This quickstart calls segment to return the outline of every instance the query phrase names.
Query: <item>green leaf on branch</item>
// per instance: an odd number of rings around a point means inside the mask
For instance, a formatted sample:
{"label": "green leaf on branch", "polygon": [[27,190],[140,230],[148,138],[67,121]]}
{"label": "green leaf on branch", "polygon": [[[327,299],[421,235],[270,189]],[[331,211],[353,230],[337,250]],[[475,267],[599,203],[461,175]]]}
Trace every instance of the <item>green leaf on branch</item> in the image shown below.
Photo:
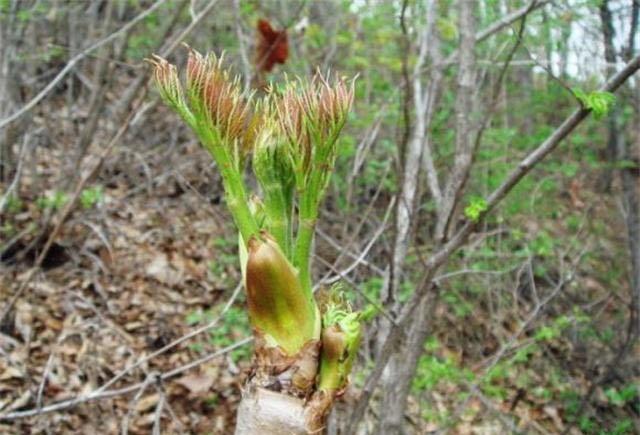
{"label": "green leaf on branch", "polygon": [[584,92],[581,88],[572,88],[574,95],[585,108],[590,110],[594,113],[594,118],[599,119],[607,115],[615,103],[616,99],[614,94],[604,91],[593,91],[589,93]]}
{"label": "green leaf on branch", "polygon": [[467,218],[474,222],[477,222],[481,214],[489,208],[485,199],[481,197],[472,197],[468,205],[464,208],[464,213]]}
{"label": "green leaf on branch", "polygon": [[455,22],[448,18],[438,18],[436,22],[436,26],[441,37],[446,41],[452,41],[458,39],[458,29]]}

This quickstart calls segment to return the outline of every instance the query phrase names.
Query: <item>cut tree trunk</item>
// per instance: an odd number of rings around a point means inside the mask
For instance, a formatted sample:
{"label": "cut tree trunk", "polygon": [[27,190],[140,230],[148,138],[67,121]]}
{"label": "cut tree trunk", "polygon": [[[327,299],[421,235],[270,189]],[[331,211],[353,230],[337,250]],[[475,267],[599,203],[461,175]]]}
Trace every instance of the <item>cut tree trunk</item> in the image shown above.
{"label": "cut tree trunk", "polygon": [[236,435],[250,435],[259,434],[264,435],[299,434],[304,435],[312,433],[307,421],[304,400],[288,395],[249,385],[244,389],[237,415]]}

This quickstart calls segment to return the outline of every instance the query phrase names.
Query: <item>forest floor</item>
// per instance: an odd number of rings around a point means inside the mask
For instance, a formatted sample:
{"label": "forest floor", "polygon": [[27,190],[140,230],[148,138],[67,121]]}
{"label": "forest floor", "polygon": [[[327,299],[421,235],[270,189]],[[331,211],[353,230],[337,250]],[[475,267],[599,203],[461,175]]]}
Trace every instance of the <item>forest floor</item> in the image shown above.
{"label": "forest floor", "polygon": [[[81,200],[65,224],[38,272],[30,277],[32,264],[59,217],[65,198],[57,192],[71,164],[62,147],[39,147],[26,165],[18,196],[2,218],[2,263],[0,267],[0,307],[4,307],[21,290],[13,309],[0,326],[0,412],[28,410],[88,394],[113,378],[122,370],[194,330],[220,318],[214,327],[172,348],[129,372],[110,387],[116,389],[143,382],[144,388],[25,419],[0,422],[0,433],[124,433],[148,433],[156,426],[163,433],[231,433],[243,380],[249,367],[250,343],[157,383],[156,377],[234,344],[250,335],[244,311],[236,253],[236,236],[217,187],[219,183],[208,157],[193,141],[178,147],[175,134],[169,146],[138,151],[135,146],[114,148],[97,179],[85,187]],[[485,403],[482,395],[469,400],[465,414],[452,431],[456,433],[501,433],[503,414],[512,413],[537,433],[559,433],[566,427],[561,405],[525,394],[515,387],[504,400]],[[444,357],[470,362],[469,367],[481,373],[486,355],[493,355],[499,345],[495,337],[511,335],[516,323],[491,331],[493,339],[482,338],[482,314],[462,323],[443,306],[433,335],[447,345],[439,351]],[[459,402],[456,388],[449,386],[429,394],[429,399],[437,409],[455,409]],[[411,423],[419,433],[439,425],[423,420],[422,397],[413,397],[410,404]],[[582,281],[586,291],[605,294],[606,290],[596,280]],[[83,167],[91,167],[102,149],[92,147]],[[537,373],[529,368],[535,383],[546,384],[544,365]],[[565,195],[567,206],[576,207],[576,192]],[[577,374],[578,389],[587,389],[588,379]],[[593,211],[606,216],[608,205],[602,204]],[[557,360],[581,353],[567,350]],[[528,308],[523,305],[521,316],[526,317]],[[480,422],[475,418],[489,410]]]}
{"label": "forest floor", "polygon": [[[141,155],[126,149],[116,150],[117,159],[108,159],[101,177],[96,182],[101,190],[93,204],[88,199],[74,211],[37,273],[31,279],[0,328],[0,412],[38,407],[89,393],[114,377],[119,371],[211,320],[233,293],[241,279],[235,263],[234,237],[227,237],[229,226],[223,204],[210,198],[211,181],[200,172],[208,168],[208,156],[194,145],[178,151]],[[248,359],[226,354],[162,383],[161,389],[153,382],[140,397],[132,394],[94,401],[65,410],[0,425],[0,433],[118,433],[127,415],[129,433],[148,433],[154,423],[159,402],[163,400],[162,432],[225,433],[232,427],[244,371],[248,366]],[[245,320],[237,329],[227,323],[182,343],[130,372],[112,387],[121,387],[145,380],[150,373],[164,373],[248,336]],[[17,237],[3,254],[0,278],[0,306],[5,307],[28,277],[34,258],[44,243],[39,242],[24,254],[35,236]],[[42,234],[46,238],[55,225],[60,207],[38,203],[37,198],[22,197],[4,224],[33,235],[33,223],[45,221],[48,213],[55,216]],[[47,185],[59,175],[69,159],[51,149],[38,150],[38,161],[33,174],[47,174],[36,180],[28,174],[22,178],[22,191],[33,191],[31,184]],[[54,182],[44,196],[55,198]],[[3,242],[12,243],[12,238],[3,236]],[[242,355],[250,355],[247,344]]]}

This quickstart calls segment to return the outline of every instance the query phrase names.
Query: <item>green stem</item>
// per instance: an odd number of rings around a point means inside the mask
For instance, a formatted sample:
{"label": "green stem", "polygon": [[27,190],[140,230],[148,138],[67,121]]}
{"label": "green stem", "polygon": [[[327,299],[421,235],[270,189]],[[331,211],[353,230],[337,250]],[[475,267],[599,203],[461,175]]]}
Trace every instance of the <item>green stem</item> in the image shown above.
{"label": "green stem", "polygon": [[253,236],[259,234],[259,229],[254,217],[249,208],[248,198],[245,190],[241,172],[237,168],[224,145],[220,143],[220,139],[209,129],[205,126],[199,125],[196,131],[204,146],[214,159],[218,165],[223,181],[228,207],[240,232],[245,243]]}
{"label": "green stem", "polygon": [[300,214],[299,224],[294,255],[294,263],[298,269],[303,289],[308,296],[311,297],[311,288],[312,290],[310,268],[311,252],[316,220],[316,216],[305,216]]}
{"label": "green stem", "polygon": [[318,186],[318,172],[313,172],[303,187],[298,189],[299,203],[298,224],[297,235],[294,254],[294,265],[298,268],[303,288],[312,299],[311,264],[311,251],[315,230],[316,223],[318,214],[319,200],[322,194]]}
{"label": "green stem", "polygon": [[277,184],[270,186],[264,186],[265,196],[265,212],[267,215],[269,223],[269,230],[271,234],[276,240],[287,258],[291,258],[290,215],[282,190],[282,186]]}
{"label": "green stem", "polygon": [[236,224],[245,242],[255,235],[259,234],[259,228],[248,206],[248,200],[240,174],[232,170],[225,174],[226,171],[221,171],[225,188],[227,199],[227,203]]}
{"label": "green stem", "polygon": [[318,391],[333,392],[339,389],[341,381],[340,370],[340,363],[336,360],[330,360],[326,358],[322,358],[318,379]]}

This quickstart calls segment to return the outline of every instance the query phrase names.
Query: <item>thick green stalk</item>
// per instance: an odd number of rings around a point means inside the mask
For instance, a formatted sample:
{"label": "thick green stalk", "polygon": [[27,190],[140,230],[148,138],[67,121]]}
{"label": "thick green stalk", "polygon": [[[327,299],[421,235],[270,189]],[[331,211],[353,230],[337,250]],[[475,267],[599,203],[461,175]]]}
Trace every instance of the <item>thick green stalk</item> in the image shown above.
{"label": "thick green stalk", "polygon": [[251,212],[248,206],[248,200],[240,174],[232,170],[225,177],[225,171],[221,171],[226,192],[227,198],[227,204],[233,216],[237,226],[244,240],[248,240],[253,236],[258,234],[259,229]]}
{"label": "thick green stalk", "polygon": [[248,198],[244,186],[241,173],[232,160],[227,149],[221,144],[218,136],[210,129],[205,126],[200,125],[195,129],[202,143],[215,160],[222,176],[228,206],[231,213],[243,239],[247,241],[253,236],[257,236],[259,232],[258,226],[250,210]]}
{"label": "thick green stalk", "polygon": [[265,186],[265,212],[267,216],[269,231],[276,240],[287,258],[291,258],[291,242],[290,227],[289,223],[290,219],[287,218],[287,206],[280,186]]}
{"label": "thick green stalk", "polygon": [[310,270],[311,250],[315,228],[316,217],[312,215],[303,216],[301,213],[299,220],[299,224],[294,255],[294,263],[298,269],[300,275],[300,279],[305,293],[311,294],[311,275]]}
{"label": "thick green stalk", "polygon": [[317,388],[319,391],[332,392],[338,390],[341,386],[342,381],[343,383],[342,374],[340,368],[340,363],[338,358],[326,358],[326,357],[321,360],[319,371]]}
{"label": "thick green stalk", "polygon": [[[318,213],[318,208],[317,191],[314,187],[315,172],[305,182],[298,183],[299,206],[297,236],[294,251],[294,264],[298,269],[304,291],[311,297],[312,289],[310,265],[311,263],[311,251]],[[306,184],[301,187],[302,183]]]}
{"label": "thick green stalk", "polygon": [[311,259],[311,251],[318,214],[319,204],[324,192],[322,178],[324,174],[321,170],[314,168],[309,175],[303,188],[299,190],[299,204],[298,231],[294,254],[294,263],[299,270],[300,276],[304,289],[311,293],[311,273],[310,269]]}

